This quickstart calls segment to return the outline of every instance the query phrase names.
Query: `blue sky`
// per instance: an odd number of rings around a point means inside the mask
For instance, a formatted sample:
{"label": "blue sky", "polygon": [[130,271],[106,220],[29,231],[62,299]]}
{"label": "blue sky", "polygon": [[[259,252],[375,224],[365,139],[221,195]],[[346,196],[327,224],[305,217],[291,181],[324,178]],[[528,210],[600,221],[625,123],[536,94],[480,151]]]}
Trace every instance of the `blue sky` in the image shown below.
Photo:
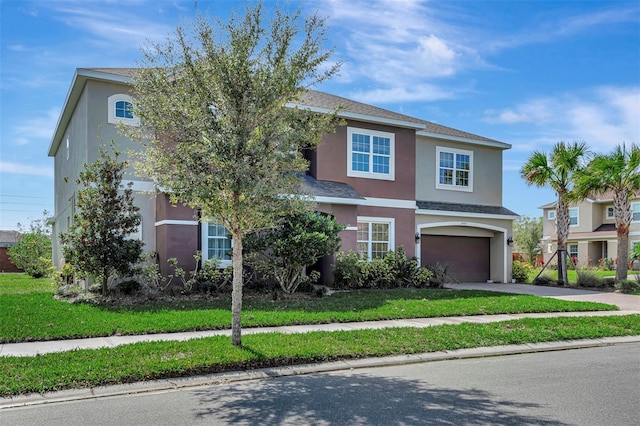
{"label": "blue sky", "polygon": [[[299,3],[292,1],[290,7],[300,7],[307,13],[316,9],[328,18],[329,44],[335,47],[334,59],[344,61],[340,75],[318,89],[509,143],[514,147],[504,153],[503,206],[523,215],[537,216],[542,213],[536,208],[556,198],[552,191],[525,186],[518,171],[534,149],[548,151],[557,141],[585,141],[595,152],[607,152],[620,143],[640,143],[640,1],[485,1],[318,0]],[[194,15],[194,1],[145,0],[59,1],[0,0],[1,27],[0,98],[0,229],[15,229],[18,222],[25,224],[40,217],[43,210],[53,211],[53,162],[46,152],[76,67],[133,67],[140,58],[140,48],[147,40],[162,41],[181,23]],[[199,8],[226,21],[232,8],[242,10],[244,2],[199,0]],[[265,1],[267,9],[275,3]]]}

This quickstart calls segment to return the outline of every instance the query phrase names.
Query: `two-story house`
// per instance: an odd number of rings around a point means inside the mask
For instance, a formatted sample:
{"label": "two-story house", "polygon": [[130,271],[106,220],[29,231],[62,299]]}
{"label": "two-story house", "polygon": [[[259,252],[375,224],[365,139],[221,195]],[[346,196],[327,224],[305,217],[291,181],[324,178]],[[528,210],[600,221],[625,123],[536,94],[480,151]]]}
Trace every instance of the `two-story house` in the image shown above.
{"label": "two-story house", "polygon": [[[567,255],[577,261],[578,266],[597,266],[603,259],[617,260],[617,234],[613,206],[613,194],[606,193],[572,204],[569,209],[570,225],[567,243]],[[556,201],[539,207],[543,212],[543,237],[542,242],[545,263],[555,255],[557,248],[556,217]],[[631,202],[632,218],[629,235],[629,250],[632,251],[635,244],[640,244],[640,196],[636,196]],[[553,258],[552,263],[556,263],[558,258]]]}
{"label": "two-story house", "polygon": [[[317,149],[308,153],[309,169],[303,181],[304,189],[316,199],[318,210],[335,216],[346,228],[341,234],[343,251],[355,250],[370,260],[402,245],[408,256],[417,256],[423,266],[441,262],[449,265],[451,276],[460,281],[509,281],[511,276],[511,248],[509,244],[513,220],[519,216],[502,206],[502,152],[511,145],[344,98],[312,90],[304,95],[296,106],[319,112],[330,111],[340,104],[340,115],[347,123],[324,137]],[[133,142],[119,134],[116,124],[139,125],[127,106],[132,102],[130,82],[134,69],[77,69],[62,110],[49,150],[55,162],[55,188],[54,264],[59,266],[63,260],[57,235],[69,229],[75,208],[76,178],[83,165],[96,160],[100,142],[114,141],[121,150],[138,149]],[[166,195],[157,189],[149,179],[130,169],[126,178],[134,183],[137,204],[143,217],[138,236],[145,242],[145,250],[156,252],[163,272],[167,272],[166,258],[176,257],[185,268],[193,268],[193,254],[200,249],[204,259],[217,258],[224,264],[229,261],[231,243],[223,226],[202,221],[197,211],[184,206],[172,206]]]}

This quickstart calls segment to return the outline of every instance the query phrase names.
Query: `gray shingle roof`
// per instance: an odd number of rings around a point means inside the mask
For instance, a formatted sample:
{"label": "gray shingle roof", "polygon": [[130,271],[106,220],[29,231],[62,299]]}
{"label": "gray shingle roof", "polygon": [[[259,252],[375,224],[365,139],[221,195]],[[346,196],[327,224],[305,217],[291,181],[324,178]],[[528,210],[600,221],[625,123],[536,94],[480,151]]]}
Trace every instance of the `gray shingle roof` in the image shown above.
{"label": "gray shingle roof", "polygon": [[318,197],[329,197],[351,199],[357,199],[364,200],[364,198],[351,186],[345,183],[338,182],[317,180],[311,176],[305,174],[302,178],[302,188],[305,193],[311,195]]}
{"label": "gray shingle roof", "polygon": [[[440,135],[474,140],[493,143],[504,144],[502,142],[428,121],[414,117],[394,112],[386,109],[363,103],[339,96],[314,90],[303,93],[298,102],[306,106],[333,110],[341,105],[343,111],[356,114],[391,120],[396,120],[416,124],[424,127],[421,131]],[[132,78],[137,70],[137,68],[89,68],[86,70],[125,77]]]}
{"label": "gray shingle roof", "polygon": [[447,212],[448,211],[478,214],[504,215],[511,216],[518,216],[516,213],[502,206],[494,206],[470,204],[426,201],[416,201],[418,209],[427,210],[434,210]]}

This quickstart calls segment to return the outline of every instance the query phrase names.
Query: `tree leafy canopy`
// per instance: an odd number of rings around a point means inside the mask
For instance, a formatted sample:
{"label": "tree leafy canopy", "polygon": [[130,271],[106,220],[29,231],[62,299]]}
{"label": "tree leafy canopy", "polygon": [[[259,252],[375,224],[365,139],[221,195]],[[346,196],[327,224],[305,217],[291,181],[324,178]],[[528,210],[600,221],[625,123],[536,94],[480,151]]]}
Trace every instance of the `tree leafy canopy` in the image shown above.
{"label": "tree leafy canopy", "polygon": [[543,231],[542,218],[540,217],[533,218],[526,216],[522,216],[514,223],[513,234],[515,245],[526,255],[527,261],[533,265],[535,256],[541,252],[540,242],[542,238]]}
{"label": "tree leafy canopy", "polygon": [[306,90],[336,74],[339,64],[329,64],[332,51],[324,48],[325,37],[324,20],[317,15],[308,16],[303,23],[300,11],[290,14],[275,10],[269,24],[264,24],[264,9],[260,3],[247,9],[243,17],[233,15],[227,24],[217,20],[213,23],[200,13],[191,27],[177,27],[174,38],[145,50],[141,68],[133,80],[135,97],[134,113],[141,118],[141,128],[128,130],[130,135],[142,141],[144,148],[140,169],[168,193],[172,201],[201,209],[202,220],[215,220],[227,228],[234,241],[233,260],[232,343],[241,345],[240,324],[242,292],[242,237],[251,232],[274,227],[280,218],[294,212],[310,208],[300,192],[300,180],[294,172],[304,172],[309,167],[301,152],[316,146],[324,135],[335,128],[337,114],[318,114],[291,106]]}

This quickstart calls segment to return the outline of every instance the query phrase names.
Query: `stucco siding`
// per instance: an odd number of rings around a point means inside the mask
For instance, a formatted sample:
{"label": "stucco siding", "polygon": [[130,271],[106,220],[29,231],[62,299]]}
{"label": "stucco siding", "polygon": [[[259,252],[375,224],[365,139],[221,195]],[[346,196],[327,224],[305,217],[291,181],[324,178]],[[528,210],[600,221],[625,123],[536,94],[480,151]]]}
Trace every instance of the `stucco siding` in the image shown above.
{"label": "stucco siding", "polygon": [[[459,143],[418,136],[416,151],[416,192],[415,196],[417,200],[424,200],[498,206],[502,205],[502,150],[498,148]],[[473,155],[472,171],[473,191],[471,192],[457,190],[437,189],[436,186],[439,163],[436,154],[437,147],[449,148],[458,150],[471,151]]]}
{"label": "stucco siding", "polygon": [[[406,129],[361,122],[349,121],[347,126],[339,126],[335,132],[324,136],[322,143],[318,146],[315,155],[309,155],[314,160],[311,169],[311,173],[316,179],[347,183],[363,196],[370,197],[409,200],[413,200],[415,195],[415,162],[411,159],[415,158],[415,131],[411,129]],[[347,127],[351,127],[376,131],[391,133],[395,134],[395,154],[394,158],[395,172],[395,177],[393,181],[352,177],[347,176],[348,159],[347,146]]]}

